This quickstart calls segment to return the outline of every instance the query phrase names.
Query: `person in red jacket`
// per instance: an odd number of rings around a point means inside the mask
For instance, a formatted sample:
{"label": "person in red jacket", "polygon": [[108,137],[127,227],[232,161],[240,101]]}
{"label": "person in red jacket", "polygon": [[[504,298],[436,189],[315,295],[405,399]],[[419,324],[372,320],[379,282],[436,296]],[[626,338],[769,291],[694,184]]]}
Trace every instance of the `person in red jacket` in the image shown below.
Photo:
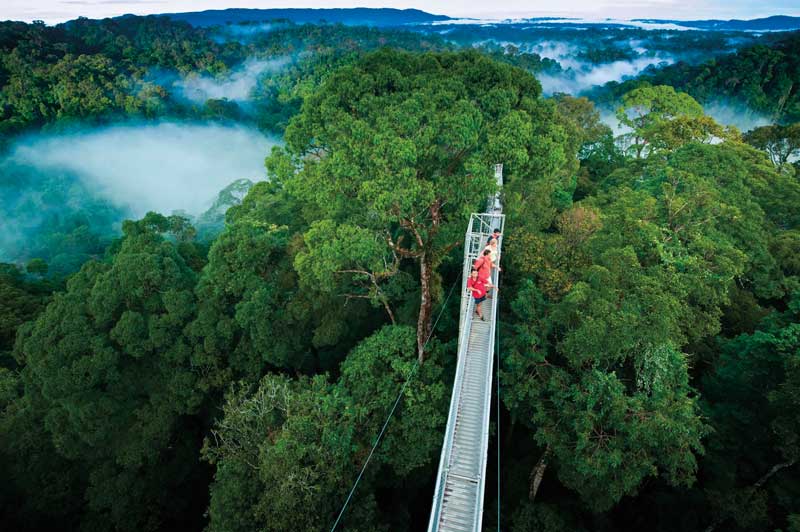
{"label": "person in red jacket", "polygon": [[486,283],[479,275],[478,269],[472,269],[470,277],[467,281],[467,289],[471,291],[473,297],[475,302],[475,310],[477,314],[482,321],[486,321],[482,313],[481,304],[486,298]]}
{"label": "person in red jacket", "polygon": [[479,278],[483,279],[485,283],[488,283],[491,276],[492,263],[491,254],[491,250],[487,249],[484,249],[481,255],[473,262],[473,270],[477,270]]}

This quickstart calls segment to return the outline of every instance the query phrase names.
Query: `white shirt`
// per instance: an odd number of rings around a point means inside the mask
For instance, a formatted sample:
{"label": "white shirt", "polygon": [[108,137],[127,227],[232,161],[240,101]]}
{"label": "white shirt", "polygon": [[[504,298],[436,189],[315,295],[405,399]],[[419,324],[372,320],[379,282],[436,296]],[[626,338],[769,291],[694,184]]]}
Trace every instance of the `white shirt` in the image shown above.
{"label": "white shirt", "polygon": [[498,254],[496,249],[498,249],[496,247],[489,245],[488,245],[483,249],[491,251],[489,256],[491,260],[494,265],[497,265]]}

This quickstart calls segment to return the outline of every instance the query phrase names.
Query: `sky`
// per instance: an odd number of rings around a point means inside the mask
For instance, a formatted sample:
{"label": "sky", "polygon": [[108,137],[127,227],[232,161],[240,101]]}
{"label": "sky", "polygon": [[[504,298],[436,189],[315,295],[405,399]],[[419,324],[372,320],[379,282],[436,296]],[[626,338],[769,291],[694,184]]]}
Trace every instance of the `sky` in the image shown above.
{"label": "sky", "polygon": [[731,18],[750,19],[779,14],[800,16],[800,0],[695,0],[691,2],[684,0],[561,0],[557,2],[536,0],[503,0],[499,2],[476,2],[472,0],[329,0],[72,0],[0,0],[0,20],[43,20],[50,25],[83,16],[91,18],[103,18],[130,13],[135,14],[171,13],[231,8],[260,8],[313,7],[320,8],[371,7],[416,8],[432,13],[458,17],[471,17],[497,19],[542,16],[576,16],[590,18],[654,18],[691,20],[711,18],[727,19]]}

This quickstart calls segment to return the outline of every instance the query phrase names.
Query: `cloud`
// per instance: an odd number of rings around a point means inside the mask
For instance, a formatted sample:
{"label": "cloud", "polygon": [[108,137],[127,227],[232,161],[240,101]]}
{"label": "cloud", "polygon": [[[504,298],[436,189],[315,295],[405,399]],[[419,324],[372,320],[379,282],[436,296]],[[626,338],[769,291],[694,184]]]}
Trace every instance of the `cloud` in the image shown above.
{"label": "cloud", "polygon": [[12,149],[10,157],[14,162],[35,167],[42,173],[67,171],[77,175],[83,184],[99,196],[128,209],[138,218],[151,209],[168,215],[174,210],[183,210],[191,214],[198,214],[207,209],[220,190],[240,177],[256,181],[265,179],[264,158],[277,141],[267,138],[255,129],[238,126],[166,123],[152,125],[122,125],[65,135],[43,135],[31,137],[17,143]]}
{"label": "cloud", "polygon": [[704,112],[720,124],[736,126],[740,131],[745,132],[755,128],[773,123],[771,119],[765,115],[754,111],[741,104],[731,103],[717,100],[704,104]]}
{"label": "cloud", "polygon": [[84,5],[91,6],[114,5],[125,5],[134,6],[138,4],[166,4],[167,0],[106,0],[61,0],[57,3],[64,4]]}
{"label": "cloud", "polygon": [[618,61],[596,65],[570,60],[571,67],[562,73],[554,74],[537,74],[545,94],[552,94],[558,92],[577,94],[592,87],[602,85],[610,81],[620,81],[627,78],[636,76],[652,65],[667,65],[675,62],[671,57],[640,57],[630,61]]}
{"label": "cloud", "polygon": [[277,59],[267,60],[249,59],[222,79],[213,78],[208,76],[192,76],[175,80],[172,85],[185,98],[200,104],[209,99],[219,99],[226,98],[232,101],[243,102],[249,100],[252,90],[256,87],[259,77],[267,72],[277,72],[290,62],[289,56]]}
{"label": "cloud", "polygon": [[600,115],[600,121],[610,127],[615,138],[616,137],[629,133],[633,130],[629,127],[620,123],[614,110],[606,107],[598,107],[597,109]]}
{"label": "cloud", "polygon": [[574,44],[556,41],[546,41],[524,47],[529,51],[535,53],[544,58],[548,58],[558,61],[564,69],[583,67],[583,63],[575,59],[575,56],[580,53],[581,49]]}
{"label": "cloud", "polygon": [[218,31],[224,35],[234,37],[252,36],[258,34],[268,33],[275,30],[288,27],[288,24],[282,23],[261,23],[259,24],[231,24],[220,27]]}
{"label": "cloud", "polygon": [[571,42],[550,40],[535,42],[516,42],[491,39],[482,41],[476,41],[472,46],[479,46],[492,43],[505,48],[511,44],[524,53],[535,53],[541,57],[557,61],[562,70],[558,71],[551,70],[535,73],[542,86],[544,94],[548,95],[559,92],[576,94],[611,81],[617,81],[636,76],[651,66],[660,66],[672,64],[677,60],[672,55],[659,51],[652,51],[644,46],[645,41],[633,39],[617,41],[615,45],[629,49],[638,56],[631,60],[624,60],[595,64],[579,59],[580,54],[591,46],[585,42],[578,40]]}

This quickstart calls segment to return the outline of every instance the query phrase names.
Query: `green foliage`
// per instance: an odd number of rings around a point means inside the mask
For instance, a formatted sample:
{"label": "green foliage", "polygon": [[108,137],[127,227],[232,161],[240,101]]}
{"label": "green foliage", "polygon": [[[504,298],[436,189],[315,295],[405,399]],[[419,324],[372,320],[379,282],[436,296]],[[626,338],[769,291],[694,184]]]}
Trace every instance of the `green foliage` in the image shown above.
{"label": "green foliage", "polygon": [[756,128],[749,132],[744,136],[744,140],[748,143],[759,149],[766,151],[775,165],[780,166],[785,164],[800,152],[800,122],[794,124],[785,126],[775,124]]}
{"label": "green foliage", "polygon": [[[306,530],[325,528],[333,520],[340,501],[345,499],[350,471],[355,468],[353,463],[354,439],[353,427],[345,422],[347,405],[346,399],[333,392],[323,377],[294,383],[286,378],[269,375],[262,380],[254,397],[250,398],[241,392],[232,394],[226,402],[225,416],[214,434],[220,446],[207,445],[204,456],[217,463],[217,474],[212,490],[209,530],[252,530],[254,526],[262,530],[282,531],[296,528]],[[351,513],[345,525],[356,530],[369,530],[375,518],[373,503],[367,501],[362,512]],[[245,452],[230,452],[239,447],[246,448]],[[229,508],[225,502],[236,500],[236,504]],[[248,454],[254,462],[246,462]],[[257,422],[257,427],[247,427]]]}
{"label": "green foliage", "polygon": [[725,129],[703,114],[703,110],[699,103],[686,93],[677,92],[670,86],[660,85],[655,87],[646,86],[632,90],[623,96],[621,105],[615,113],[621,125],[631,129],[632,133],[625,136],[630,143],[630,151],[639,159],[648,155],[674,149],[690,142],[708,142],[715,138],[725,138],[731,135]]}
{"label": "green foliage", "polygon": [[697,65],[691,65],[681,61],[673,65],[646,72],[635,79],[622,82],[611,82],[592,96],[604,102],[615,102],[619,97],[635,88],[656,85],[669,85],[680,91],[684,91],[701,103],[723,102],[742,105],[742,107],[765,115],[776,122],[794,123],[800,120],[800,96],[796,88],[798,81],[798,67],[800,56],[798,44],[800,37],[796,31],[779,36],[776,43],[770,45],[758,44],[740,49],[733,53],[709,60]]}
{"label": "green foliage", "polygon": [[[689,357],[681,350],[716,334],[735,278],[761,298],[784,297],[795,283],[791,264],[779,255],[780,266],[768,247],[772,237],[791,246],[790,236],[780,226],[795,223],[789,203],[796,197],[796,183],[764,164],[764,156],[736,143],[709,145],[690,142],[677,150],[665,150],[662,157],[651,157],[643,164],[633,161],[611,174],[596,197],[589,198],[558,216],[553,231],[542,234],[530,233],[508,241],[513,267],[537,281],[520,284],[513,303],[515,331],[504,366],[505,399],[512,414],[531,427],[536,443],[553,455],[551,462],[563,484],[579,492],[588,506],[604,511],[625,496],[636,492],[644,477],[661,474],[669,484],[693,484],[697,466],[695,455],[702,454],[701,440],[707,433],[689,377]],[[783,199],[772,193],[780,189]]]}
{"label": "green foliage", "polygon": [[[270,32],[261,32],[245,43],[227,33],[225,28],[199,28],[161,16],[128,16],[114,19],[92,20],[81,18],[52,27],[8,21],[0,23],[0,136],[55,122],[61,125],[79,120],[83,122],[102,122],[121,117],[155,119],[166,116],[221,120],[252,121],[264,130],[281,133],[291,117],[298,112],[303,99],[337,66],[353,62],[360,52],[390,46],[416,51],[451,48],[438,37],[407,31],[338,25],[284,24]],[[170,84],[179,77],[196,76],[223,78],[246,59],[253,56],[261,58],[296,58],[288,67],[260,75],[249,106],[242,106],[229,100],[212,98],[200,103],[187,102]]]}
{"label": "green foliage", "polygon": [[582,532],[586,529],[576,524],[576,519],[562,513],[557,507],[546,504],[541,504],[523,503],[513,516],[511,530],[514,532],[526,532],[534,530],[545,532],[564,532],[568,530],[578,532]]}
{"label": "green foliage", "polygon": [[43,276],[47,273],[48,269],[47,263],[43,260],[39,258],[34,258],[29,261],[26,265],[26,271],[30,274],[41,276]]}
{"label": "green foliage", "polygon": [[60,456],[85,469],[88,477],[83,487],[88,509],[83,521],[88,528],[109,522],[118,530],[156,529],[171,511],[167,492],[159,488],[167,480],[178,485],[186,481],[187,471],[183,468],[184,450],[192,451],[192,429],[185,427],[181,417],[195,413],[203,400],[195,385],[197,378],[190,365],[191,348],[181,332],[195,313],[194,287],[195,275],[174,247],[159,234],[170,229],[171,220],[152,213],[140,221],[123,223],[124,238],[110,263],[89,262],[67,282],[67,291],[57,295],[35,322],[24,325],[13,354],[22,368],[25,401],[32,401],[42,413],[46,441],[51,441]]}
{"label": "green foliage", "polygon": [[99,197],[71,173],[60,171],[41,172],[31,166],[19,164],[9,158],[0,164],[3,179],[0,183],[0,218],[14,221],[6,224],[0,229],[0,259],[26,262],[32,259],[40,259],[47,263],[47,270],[50,276],[60,277],[78,270],[82,264],[91,258],[101,258],[112,235],[118,234],[118,227],[114,225],[126,215],[124,210]]}
{"label": "green foliage", "polygon": [[428,470],[441,445],[441,431],[445,425],[449,394],[443,382],[442,368],[436,354],[418,369],[412,355],[415,349],[415,335],[412,328],[387,326],[358,344],[342,364],[339,385],[351,396],[353,403],[353,422],[368,434],[377,434],[388,413],[388,406],[393,404],[402,383],[408,379],[409,384],[404,391],[402,409],[394,419],[377,452],[377,458],[391,467],[397,476],[404,477],[421,468]]}
{"label": "green foliage", "polygon": [[637,131],[644,131],[661,122],[673,119],[683,115],[690,116],[700,116],[703,112],[702,107],[690,96],[685,93],[677,92],[670,86],[661,85],[652,87],[644,87],[633,90],[623,96],[621,108],[617,110],[617,116],[621,123]]}
{"label": "green foliage", "polygon": [[455,48],[445,43],[440,37],[390,28],[377,28],[328,24],[322,25],[285,23],[276,25],[271,31],[256,33],[252,40],[252,47],[269,51],[273,56],[302,56],[277,72],[260,78],[253,92],[253,103],[256,108],[255,119],[260,128],[282,134],[291,117],[298,113],[304,99],[313,93],[317,87],[339,67],[355,62],[363,53],[385,47],[389,47],[416,52],[445,50]]}
{"label": "green foliage", "polygon": [[602,139],[611,133],[611,129],[600,121],[600,114],[591,101],[584,97],[575,97],[564,94],[557,94],[553,96],[557,103],[558,116],[565,120],[571,127],[568,133],[569,142],[575,142],[580,146],[579,155],[581,159],[585,159]]}
{"label": "green foliage", "polygon": [[82,495],[88,479],[85,471],[58,452],[55,447],[50,432],[46,430],[43,421],[49,410],[51,404],[32,394],[21,395],[23,389],[21,378],[0,367],[0,376],[5,397],[0,400],[0,433],[0,466],[4,472],[4,481],[0,489],[0,521],[7,530],[43,530],[53,526],[54,521],[63,529],[76,529],[87,508]]}
{"label": "green foliage", "polygon": [[706,493],[717,519],[733,519],[739,529],[780,524],[774,519],[776,507],[779,514],[791,512],[794,508],[791,500],[797,500],[800,484],[787,470],[800,459],[800,447],[797,436],[800,420],[797,413],[798,371],[800,364],[800,329],[798,325],[798,297],[795,293],[787,312],[766,317],[754,333],[741,335],[721,342],[720,360],[704,383],[706,410],[715,430],[710,438]]}
{"label": "green foliage", "polygon": [[36,317],[43,310],[48,298],[50,287],[45,283],[26,280],[22,273],[15,265],[0,263],[0,366],[13,367],[13,362],[10,355],[13,347],[17,329],[24,323]]}
{"label": "green foliage", "polygon": [[[82,18],[52,27],[7,21],[0,25],[0,106],[1,111],[0,134],[8,133],[54,121],[97,121],[119,116],[154,118],[170,110],[180,114],[182,105],[172,99],[164,87],[146,78],[148,69],[170,69],[184,75],[192,72],[218,75],[244,59],[248,53],[236,42],[221,44],[214,41],[207,31],[161,17],[150,16],[97,20]],[[203,112],[216,116],[220,114],[213,101]]]}
{"label": "green foliage", "polygon": [[479,44],[478,42],[470,43],[471,46],[477,48],[496,61],[508,63],[533,73],[546,72],[550,73],[555,72],[559,72],[562,70],[560,64],[556,61],[547,57],[543,57],[538,54],[523,51],[518,47],[512,44],[497,44],[490,40]]}
{"label": "green foliage", "polygon": [[216,465],[216,477],[211,489],[210,530],[252,530],[254,526],[264,530],[322,529],[333,523],[404,381],[410,381],[403,394],[403,400],[344,517],[342,525],[349,530],[387,530],[380,520],[371,487],[380,482],[388,489],[397,489],[397,480],[378,478],[380,470],[398,480],[430,462],[438,454],[447,396],[441,381],[441,369],[434,356],[415,372],[415,334],[413,328],[388,326],[363,341],[348,356],[342,367],[342,376],[336,384],[330,384],[324,375],[295,380],[275,375],[266,375],[254,390],[251,386],[235,386],[227,396],[222,417],[204,447],[204,457]]}
{"label": "green foliage", "polygon": [[[0,230],[0,248],[19,265],[0,266],[0,470],[0,527],[7,529],[157,530],[320,530],[332,525],[405,382],[399,404],[340,524],[347,530],[414,530],[424,525],[447,411],[453,340],[457,322],[447,311],[418,366],[419,347],[430,331],[433,304],[456,279],[465,221],[495,191],[490,165],[504,163],[504,256],[501,307],[501,431],[489,440],[501,446],[502,525],[512,530],[783,530],[797,529],[800,371],[797,324],[800,283],[800,188],[793,165],[795,126],[767,126],[740,137],[704,116],[698,103],[728,94],[786,121],[796,121],[794,35],[765,36],[774,47],[746,48],[707,65],[666,67],[609,88],[622,102],[618,118],[632,129],[627,154],[588,99],[562,95],[542,100],[540,86],[528,72],[557,72],[560,65],[512,46],[484,44],[479,51],[449,52],[491,30],[452,28],[447,40],[422,32],[330,25],[277,25],[273,30],[232,39],[238,28],[197,29],[162,17],[129,17],[58,25],[0,22],[0,134],[124,116],[253,121],[263,129],[286,133],[286,145],[266,158],[271,181],[254,184],[240,204],[229,209],[222,195],[197,230],[184,217],[151,214],[122,224],[123,237],[109,241],[125,213],[94,199],[67,174],[38,175],[17,163],[4,163],[0,213],[21,222]],[[161,79],[195,75],[223,79],[246,58],[293,57],[258,79],[250,106],[216,99],[194,105],[179,100]],[[581,43],[594,43],[580,58],[597,63],[630,56],[632,48],[597,30],[570,30]],[[651,37],[676,50],[693,41],[709,54],[729,37],[687,34]],[[545,473],[533,503],[533,469]],[[516,42],[520,27],[494,29]],[[622,30],[625,39],[645,37],[645,30]]]}
{"label": "green foliage", "polygon": [[534,78],[512,67],[495,63],[476,53],[414,55],[385,49],[334,72],[304,104],[300,115],[293,119],[286,131],[287,147],[275,150],[266,163],[270,173],[300,200],[306,219],[314,223],[306,236],[307,251],[299,255],[296,264],[302,276],[328,284],[336,274],[349,274],[358,287],[349,294],[383,304],[392,320],[392,299],[383,285],[398,274],[401,261],[410,259],[418,264],[421,297],[418,324],[418,347],[422,358],[422,346],[430,331],[431,310],[439,282],[437,268],[452,247],[458,244],[469,212],[477,209],[494,188],[490,164],[506,160],[509,176],[518,176],[519,189],[524,187],[524,178],[541,169],[552,173],[560,155],[557,133],[551,135],[552,108],[536,100],[541,91]]}
{"label": "green foliage", "polygon": [[266,366],[298,368],[309,364],[308,360],[292,357],[308,347],[308,339],[289,333],[299,327],[303,329],[308,318],[301,313],[302,303],[294,297],[297,291],[293,272],[287,268],[287,233],[285,228],[274,227],[263,228],[244,223],[229,225],[215,241],[209,253],[209,264],[203,271],[196,290],[200,303],[197,316],[189,329],[195,345],[193,358],[194,364],[205,368],[209,386],[218,386],[228,381],[233,375],[258,381]]}
{"label": "green foliage", "polygon": [[188,329],[194,348],[193,362],[204,370],[203,386],[211,387],[225,386],[231,379],[243,379],[256,383],[267,370],[294,369],[308,372],[329,368],[343,356],[354,340],[352,336],[363,334],[361,320],[366,309],[353,304],[344,313],[342,299],[327,286],[320,286],[315,282],[304,284],[292,265],[298,261],[298,244],[289,227],[276,224],[284,220],[298,224],[298,220],[291,220],[293,201],[277,185],[261,182],[252,187],[241,204],[228,210],[228,224],[210,247],[208,264],[201,274],[196,290],[199,305],[197,316]]}
{"label": "green foliage", "polygon": [[[533,285],[521,292],[514,304],[524,323],[533,321],[532,329],[523,328],[514,349],[503,364],[507,405],[535,429],[535,441],[552,452],[561,482],[580,493],[588,505],[597,511],[608,509],[624,495],[635,493],[643,478],[662,472],[671,483],[692,483],[696,464],[692,451],[699,452],[705,429],[697,414],[696,400],[690,397],[686,359],[672,344],[679,336],[679,302],[669,294],[667,279],[656,278],[639,264],[632,248],[603,252],[598,264],[589,268],[581,279],[548,314],[535,303],[538,299]],[[552,355],[543,350],[550,326],[560,332]]]}

